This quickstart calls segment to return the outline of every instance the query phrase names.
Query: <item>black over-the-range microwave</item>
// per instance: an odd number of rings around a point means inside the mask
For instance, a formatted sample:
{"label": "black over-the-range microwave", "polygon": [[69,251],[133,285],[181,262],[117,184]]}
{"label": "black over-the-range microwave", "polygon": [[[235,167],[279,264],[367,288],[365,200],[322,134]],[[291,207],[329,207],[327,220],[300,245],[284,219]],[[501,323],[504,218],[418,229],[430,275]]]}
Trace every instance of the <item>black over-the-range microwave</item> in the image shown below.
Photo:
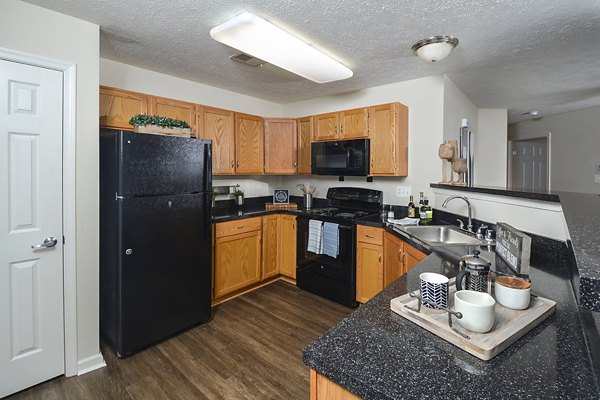
{"label": "black over-the-range microwave", "polygon": [[311,147],[312,153],[312,174],[321,175],[354,176],[366,176],[370,175],[370,139],[354,139],[352,140],[346,140],[323,142],[314,142]]}

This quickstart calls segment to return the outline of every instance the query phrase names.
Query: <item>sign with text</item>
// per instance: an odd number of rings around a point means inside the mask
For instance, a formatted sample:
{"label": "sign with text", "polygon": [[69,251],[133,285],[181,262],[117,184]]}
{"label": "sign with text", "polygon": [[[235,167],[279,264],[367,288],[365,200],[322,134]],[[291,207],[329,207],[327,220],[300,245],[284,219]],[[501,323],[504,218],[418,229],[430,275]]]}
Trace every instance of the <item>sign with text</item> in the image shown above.
{"label": "sign with text", "polygon": [[524,275],[529,275],[531,247],[531,237],[505,223],[497,223],[496,228],[496,252],[517,274]]}

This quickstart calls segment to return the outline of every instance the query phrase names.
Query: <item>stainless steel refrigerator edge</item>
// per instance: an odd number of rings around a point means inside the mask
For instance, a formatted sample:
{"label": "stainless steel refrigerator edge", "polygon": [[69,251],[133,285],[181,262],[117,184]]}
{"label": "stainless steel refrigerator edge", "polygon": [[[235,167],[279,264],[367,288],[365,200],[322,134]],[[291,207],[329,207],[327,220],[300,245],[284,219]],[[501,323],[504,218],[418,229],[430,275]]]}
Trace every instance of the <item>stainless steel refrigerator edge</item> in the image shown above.
{"label": "stainless steel refrigerator edge", "polygon": [[211,172],[211,142],[203,140],[140,134],[124,131],[101,129],[100,134],[100,336],[119,356],[128,355],[192,326],[206,321],[210,318],[211,270],[212,255],[211,218],[212,179]]}

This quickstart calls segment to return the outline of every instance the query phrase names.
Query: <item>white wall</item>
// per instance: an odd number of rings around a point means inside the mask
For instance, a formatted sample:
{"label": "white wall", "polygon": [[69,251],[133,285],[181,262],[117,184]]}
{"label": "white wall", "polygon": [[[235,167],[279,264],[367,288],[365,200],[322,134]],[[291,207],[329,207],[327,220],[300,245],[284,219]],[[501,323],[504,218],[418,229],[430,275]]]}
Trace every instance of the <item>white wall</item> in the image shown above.
{"label": "white wall", "polygon": [[538,120],[529,120],[509,125],[508,134],[510,140],[520,140],[546,136],[551,133],[550,147],[551,151],[550,159],[551,185],[552,190],[557,190],[587,193],[600,193],[600,184],[594,182],[594,176],[600,174],[596,167],[600,162],[600,106],[576,111],[544,117]]}
{"label": "white wall", "polygon": [[438,145],[442,142],[443,116],[443,100],[444,80],[441,75],[380,86],[342,94],[322,97],[283,105],[283,115],[298,117],[392,102],[401,102],[409,107],[409,162],[408,177],[375,177],[373,183],[367,183],[365,178],[347,177],[344,182],[339,182],[337,177],[320,177],[314,176],[282,177],[283,188],[288,188],[294,194],[299,194],[295,186],[299,183],[309,183],[318,187],[315,196],[324,198],[328,187],[351,186],[370,188],[384,191],[384,202],[395,204],[408,203],[408,198],[400,198],[396,196],[396,185],[411,186],[413,194],[418,197],[419,190],[425,192],[427,196],[431,197],[430,183],[439,181],[441,173],[441,162],[437,156]]}
{"label": "white wall", "polygon": [[470,130],[476,135],[478,131],[478,111],[476,105],[444,74],[444,94],[443,137],[444,141],[451,140],[459,140],[459,132],[462,125],[462,119],[467,119]]}
{"label": "white wall", "polygon": [[[213,186],[234,186],[239,183],[241,189],[244,193],[245,197],[252,197],[273,196],[273,190],[281,188],[281,176],[266,176],[255,176],[241,177],[237,176],[225,177],[214,177],[213,182]],[[222,198],[217,198],[217,200],[222,200]],[[294,195],[296,193],[290,193]]]}
{"label": "white wall", "polygon": [[98,134],[99,30],[97,25],[16,0],[3,0],[0,15],[0,47],[23,52],[77,65],[76,180],[77,291],[78,359],[80,363],[80,370],[88,367],[96,360],[102,361],[99,351],[99,249],[98,242],[99,186],[98,163],[99,157]]}
{"label": "white wall", "polygon": [[102,85],[160,96],[195,103],[266,117],[281,117],[282,106],[276,103],[191,81],[125,64],[107,59],[100,58],[100,84]]}
{"label": "white wall", "polygon": [[507,173],[507,146],[508,140],[507,136],[508,126],[507,120],[508,116],[506,109],[478,109],[478,129],[475,142],[475,167],[474,180],[475,186],[489,186],[506,187]]}

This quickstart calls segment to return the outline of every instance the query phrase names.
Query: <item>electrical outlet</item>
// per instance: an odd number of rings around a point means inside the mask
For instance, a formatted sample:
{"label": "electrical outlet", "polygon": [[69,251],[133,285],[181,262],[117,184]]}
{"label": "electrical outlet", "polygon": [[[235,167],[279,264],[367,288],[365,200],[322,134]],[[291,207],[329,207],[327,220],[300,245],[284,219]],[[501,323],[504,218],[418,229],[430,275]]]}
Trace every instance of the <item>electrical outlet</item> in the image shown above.
{"label": "electrical outlet", "polygon": [[397,196],[398,197],[409,197],[411,193],[411,187],[407,186],[397,186],[396,190]]}
{"label": "electrical outlet", "polygon": [[594,174],[594,183],[600,183],[600,175],[596,174],[595,176]]}

